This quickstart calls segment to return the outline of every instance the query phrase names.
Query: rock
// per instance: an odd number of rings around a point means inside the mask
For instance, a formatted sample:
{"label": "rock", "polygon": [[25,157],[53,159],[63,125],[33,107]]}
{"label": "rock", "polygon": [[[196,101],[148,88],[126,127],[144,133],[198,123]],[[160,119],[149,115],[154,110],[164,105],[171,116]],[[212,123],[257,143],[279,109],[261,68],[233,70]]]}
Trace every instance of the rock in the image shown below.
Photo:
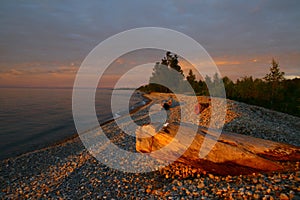
{"label": "rock", "polygon": [[256,192],[253,196],[254,199],[260,199],[260,195],[257,193]]}
{"label": "rock", "polygon": [[207,103],[202,102],[198,103],[195,107],[195,111],[194,109],[195,114],[199,114],[204,110],[210,106],[210,103]]}
{"label": "rock", "polygon": [[147,194],[151,193],[151,189],[149,188],[147,188],[146,191],[146,193],[149,193]]}
{"label": "rock", "polygon": [[292,200],[295,196],[295,192],[291,190],[289,193],[290,200],[291,198]]}
{"label": "rock", "polygon": [[257,178],[253,178],[252,181],[255,185],[258,181]]}
{"label": "rock", "polygon": [[286,194],[282,193],[280,195],[280,200],[289,200],[289,198]]}
{"label": "rock", "polygon": [[180,188],[182,186],[182,182],[178,181],[177,180],[177,184]]}
{"label": "rock", "polygon": [[205,186],[206,185],[202,182],[200,182],[197,187],[200,189],[204,188]]}
{"label": "rock", "polygon": [[[255,172],[264,171],[262,172],[281,170],[284,168],[278,162],[282,161],[300,159],[299,148],[291,145],[260,139],[238,134],[230,133],[223,133],[217,141],[213,139],[213,136],[217,134],[211,130],[209,132],[207,129],[199,128],[197,133],[190,146],[187,146],[189,140],[191,140],[191,135],[195,134],[192,128],[188,125],[181,125],[181,127],[173,123],[168,125],[167,129],[159,130],[155,124],[146,125],[138,128],[136,131],[136,151],[143,153],[150,153],[151,156],[160,160],[176,160],[196,168],[200,168],[205,171],[211,172],[215,174],[227,175],[248,174]],[[199,152],[205,138],[206,144],[215,143],[208,155],[204,158],[199,158]],[[180,127],[181,132],[180,137],[176,137],[177,131]],[[208,134],[212,138],[204,137]]]}
{"label": "rock", "polygon": [[214,175],[212,174],[208,174],[208,176],[210,179],[214,179]]}

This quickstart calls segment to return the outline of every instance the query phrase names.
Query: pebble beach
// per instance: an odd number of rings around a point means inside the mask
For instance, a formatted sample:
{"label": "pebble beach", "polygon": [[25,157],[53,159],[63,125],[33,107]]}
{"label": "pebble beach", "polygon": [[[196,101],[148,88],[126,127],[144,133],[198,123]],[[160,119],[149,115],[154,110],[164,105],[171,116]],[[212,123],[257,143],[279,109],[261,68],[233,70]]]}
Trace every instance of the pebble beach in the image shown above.
{"label": "pebble beach", "polygon": [[[145,173],[127,173],[112,169],[103,164],[96,159],[87,151],[78,136],[68,140],[52,146],[0,161],[0,199],[7,199],[267,199],[300,199],[300,162],[286,162],[287,170],[279,172],[245,174],[234,176],[223,176],[202,171],[177,162],[153,172]],[[233,101],[227,99],[227,106],[225,124],[222,130],[278,142],[281,142],[300,147],[300,118],[259,107]],[[102,125],[102,128],[113,142],[125,150],[135,152],[135,138],[127,137],[113,120]],[[144,96],[152,100],[149,103],[134,111],[131,116],[135,123],[141,125],[149,123],[148,110],[154,104],[158,104],[169,95],[156,93]],[[208,127],[211,112],[209,106],[199,114],[199,126]],[[189,98],[179,97],[176,101],[189,103]],[[208,97],[197,97],[200,102],[208,101]],[[190,106],[191,110],[187,112],[193,113],[194,106]]]}

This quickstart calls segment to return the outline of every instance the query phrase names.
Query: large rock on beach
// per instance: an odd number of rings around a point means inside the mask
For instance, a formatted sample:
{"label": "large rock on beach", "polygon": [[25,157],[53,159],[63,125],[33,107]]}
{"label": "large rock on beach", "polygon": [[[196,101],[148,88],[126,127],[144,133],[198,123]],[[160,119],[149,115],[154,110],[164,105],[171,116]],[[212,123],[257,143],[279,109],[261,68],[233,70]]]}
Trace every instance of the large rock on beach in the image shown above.
{"label": "large rock on beach", "polygon": [[[212,173],[224,175],[231,174],[231,175],[246,174],[257,172],[279,171],[288,169],[283,167],[282,163],[288,161],[300,161],[300,148],[295,146],[290,145],[239,134],[231,133],[222,133],[219,138],[215,136],[219,134],[214,131],[199,127],[196,136],[194,129],[188,125],[180,125],[180,137],[175,137],[179,129],[179,125],[173,123],[166,127],[162,127],[155,124],[144,125],[136,130],[136,151],[143,153],[151,153],[149,155],[160,160],[167,160],[180,162],[195,167],[199,168]],[[204,157],[199,156],[200,149],[210,148],[210,145],[213,146],[207,155]],[[190,143],[185,141],[191,141]]]}

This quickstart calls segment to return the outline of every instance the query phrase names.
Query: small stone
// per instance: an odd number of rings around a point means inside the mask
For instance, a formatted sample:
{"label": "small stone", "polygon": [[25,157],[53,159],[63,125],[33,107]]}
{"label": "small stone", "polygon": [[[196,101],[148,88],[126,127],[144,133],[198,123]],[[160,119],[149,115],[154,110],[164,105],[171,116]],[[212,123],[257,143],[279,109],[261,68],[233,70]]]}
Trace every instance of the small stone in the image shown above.
{"label": "small stone", "polygon": [[277,183],[280,183],[281,181],[281,179],[275,179],[276,184]]}
{"label": "small stone", "polygon": [[254,199],[260,199],[260,195],[257,193],[256,192],[253,196]]}
{"label": "small stone", "polygon": [[256,187],[257,190],[261,190],[262,188],[262,184],[257,184]]}
{"label": "small stone", "polygon": [[201,189],[205,187],[205,184],[202,182],[200,182],[197,187],[197,188]]}
{"label": "small stone", "polygon": [[192,193],[190,191],[186,189],[185,192],[188,196]]}
{"label": "small stone", "polygon": [[253,178],[252,181],[255,185],[258,181],[257,178]]}
{"label": "small stone", "polygon": [[208,175],[210,179],[214,179],[214,175],[212,174],[208,174]]}
{"label": "small stone", "polygon": [[177,184],[178,186],[182,186],[182,182],[178,181]]}
{"label": "small stone", "polygon": [[270,196],[271,195],[266,195],[261,199],[264,200],[269,200]]}
{"label": "small stone", "polygon": [[260,178],[259,177],[259,182],[262,183],[264,183],[264,179]]}
{"label": "small stone", "polygon": [[282,193],[280,195],[280,200],[289,200],[289,198],[286,194]]}
{"label": "small stone", "polygon": [[295,197],[295,192],[291,190],[289,193],[289,198],[292,199]]}

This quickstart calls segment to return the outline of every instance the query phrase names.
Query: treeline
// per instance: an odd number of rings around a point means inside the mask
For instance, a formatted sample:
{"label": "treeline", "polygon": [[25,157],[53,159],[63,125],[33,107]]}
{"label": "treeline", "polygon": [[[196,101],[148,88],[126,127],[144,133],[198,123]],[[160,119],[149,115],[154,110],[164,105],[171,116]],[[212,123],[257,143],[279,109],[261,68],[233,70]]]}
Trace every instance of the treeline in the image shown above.
{"label": "treeline", "polygon": [[[192,85],[194,86],[195,93],[198,95],[210,96],[206,83],[214,85],[217,88],[221,81],[223,82],[227,98],[229,99],[247,103],[250,104],[260,106],[278,111],[283,112],[297,116],[300,116],[300,79],[298,78],[291,80],[286,79],[279,82],[269,82],[263,79],[255,79],[251,76],[241,78],[234,82],[227,77],[224,77],[221,79],[214,75],[214,80],[209,79],[211,78],[206,77],[206,81],[194,81]],[[216,95],[211,96],[219,96],[216,91]]]}
{"label": "treeline", "polygon": [[[163,58],[161,63],[156,63],[153,73],[149,81],[149,84],[138,89],[148,92],[185,92],[186,84],[189,84],[197,95],[203,95],[207,96],[224,97],[224,92],[223,88],[225,88],[226,98],[254,105],[256,105],[297,116],[300,116],[300,79],[296,78],[291,80],[284,78],[284,72],[280,72],[279,64],[273,58],[270,71],[263,79],[255,79],[251,76],[244,77],[234,82],[228,77],[220,78],[216,73],[212,78],[207,76],[205,77],[205,81],[201,80],[197,80],[195,75],[191,69],[186,77],[186,79],[179,65],[177,56],[167,52],[166,56]],[[171,85],[163,84],[171,81]],[[178,72],[177,75],[172,74],[174,71]],[[209,93],[208,86],[209,87],[212,94]],[[163,67],[162,65],[167,66],[169,67]]]}

